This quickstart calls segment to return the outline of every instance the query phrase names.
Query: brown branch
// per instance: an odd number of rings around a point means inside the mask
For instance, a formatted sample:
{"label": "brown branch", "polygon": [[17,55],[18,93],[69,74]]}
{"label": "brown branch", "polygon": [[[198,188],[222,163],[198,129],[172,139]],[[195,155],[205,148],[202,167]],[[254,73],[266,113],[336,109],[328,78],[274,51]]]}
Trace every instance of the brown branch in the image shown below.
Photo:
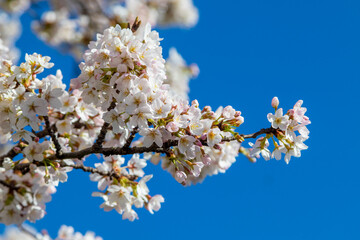
{"label": "brown branch", "polygon": [[61,165],[61,167],[72,167],[72,168],[95,174],[95,173],[103,176],[107,176],[113,178],[120,179],[121,177],[125,177],[129,179],[130,180],[136,180],[137,178],[137,176],[131,175],[127,175],[123,174],[119,175],[119,174],[113,171],[102,171],[95,168],[81,165],[69,165],[63,162],[59,165]]}
{"label": "brown branch", "polygon": [[0,184],[6,187],[7,187],[11,190],[18,190],[19,188],[20,187],[16,187],[13,183],[8,183],[2,180],[0,180]]}
{"label": "brown branch", "polygon": [[[76,152],[70,152],[64,153],[58,157],[54,155],[51,156],[47,159],[53,160],[57,160],[57,159],[61,160],[66,159],[81,159],[86,156],[92,154],[99,154],[99,153],[105,156],[116,155],[127,155],[139,153],[139,154],[149,152],[154,152],[165,153],[169,150],[164,149],[166,148],[159,147],[155,144],[151,145],[153,146],[147,147],[138,147],[128,148],[120,147],[114,148],[116,147],[104,148],[97,149],[93,146]],[[174,146],[176,145],[171,145]]]}
{"label": "brown branch", "polygon": [[[99,149],[101,148],[106,136],[107,131],[110,125],[110,123],[104,122],[104,123],[98,136],[98,137],[93,146],[94,149]],[[108,108],[107,111],[110,111],[115,108],[116,104],[114,100]]]}
{"label": "brown branch", "polygon": [[48,116],[44,116],[45,124],[46,128],[48,132],[48,136],[49,134],[51,138],[54,143],[56,151],[56,156],[59,157],[62,153],[62,149],[60,144],[58,140],[56,135],[55,134],[57,131],[56,125],[55,124],[51,126],[49,120]]}
{"label": "brown branch", "polygon": [[123,148],[128,149],[130,146],[132,142],[135,137],[135,136],[138,131],[138,127],[135,127],[132,131],[129,137],[126,141],[126,142],[123,147]]}
{"label": "brown branch", "polygon": [[[137,179],[137,176],[124,174],[119,174],[113,171],[102,171],[95,168],[82,165],[70,165],[64,162],[60,162],[60,166],[63,167],[69,167],[91,173],[95,174],[96,173],[103,176],[107,176],[113,178],[120,179],[121,177],[125,177],[132,181]],[[24,174],[28,172],[31,163],[20,163],[13,169],[16,171],[20,171]],[[13,186],[5,182],[0,180],[0,184],[2,184],[7,187],[14,189],[17,189]],[[35,161],[32,163],[38,166],[47,166],[42,162]]]}
{"label": "brown branch", "polygon": [[[59,156],[53,155],[47,158],[50,160],[78,159],[82,159],[86,156],[93,154],[101,154],[105,156],[116,155],[127,155],[139,153],[138,154],[149,152],[163,153],[168,154],[171,147],[178,145],[178,140],[170,140],[165,142],[162,147],[158,147],[155,143],[149,147],[134,147],[130,148],[126,146],[121,147],[97,148],[94,146],[87,148],[81,150],[76,152],[69,152],[63,153]],[[241,135],[244,139],[255,138],[263,134],[277,134],[278,129],[271,128],[262,129],[255,133],[246,135],[242,134]],[[237,140],[233,137],[227,137],[223,138],[222,142],[227,142]],[[129,138],[127,142],[129,146],[135,135],[135,130],[134,132]],[[24,165],[16,166],[17,170],[22,170],[19,168],[24,167]],[[203,146],[207,146],[207,141],[202,141]]]}
{"label": "brown branch", "polygon": [[246,134],[248,135],[241,134],[241,136],[245,139],[253,138],[257,138],[259,135],[266,134],[272,134],[276,135],[278,130],[279,129],[275,129],[271,127],[269,128],[264,129],[264,128],[257,132],[252,134]]}
{"label": "brown branch", "polygon": [[[92,154],[97,154],[99,153],[105,156],[116,155],[127,155],[139,153],[139,154],[148,152],[167,153],[169,152],[169,148],[178,145],[178,140],[171,140],[164,143],[162,147],[158,147],[155,143],[149,147],[134,147],[130,148],[128,147],[133,139],[135,134],[131,134],[127,142],[123,147],[97,148],[93,146],[76,152],[70,152],[61,154],[59,157],[53,156],[55,155],[49,157],[50,160],[54,160],[59,159],[59,160],[68,159],[81,159],[86,156]],[[276,134],[277,130],[271,127],[270,128],[262,129],[256,133],[244,135],[245,134],[240,134],[244,139],[255,138],[260,135],[265,134]],[[228,138],[223,138],[222,142],[227,142],[236,140],[233,136]],[[207,141],[202,141],[203,146],[207,146]]]}

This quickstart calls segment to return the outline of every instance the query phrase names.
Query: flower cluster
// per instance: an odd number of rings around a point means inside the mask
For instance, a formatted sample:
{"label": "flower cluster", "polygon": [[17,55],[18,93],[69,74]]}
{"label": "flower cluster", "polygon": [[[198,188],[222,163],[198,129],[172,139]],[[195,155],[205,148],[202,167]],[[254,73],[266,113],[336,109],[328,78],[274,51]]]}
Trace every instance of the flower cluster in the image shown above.
{"label": "flower cluster", "polygon": [[[138,219],[138,215],[132,208],[132,206],[139,208],[145,207],[152,215],[154,210],[155,212],[159,210],[164,199],[161,195],[149,196],[149,190],[146,184],[152,177],[152,175],[144,176],[144,172],[142,169],[147,165],[146,160],[140,158],[139,154],[134,154],[127,164],[127,166],[121,166],[125,163],[125,158],[118,156],[105,157],[104,162],[95,164],[96,168],[100,172],[110,172],[114,175],[123,176],[128,176],[115,179],[110,176],[103,175],[98,173],[94,173],[90,175],[90,180],[98,182],[98,189],[106,192],[94,192],[92,196],[98,196],[103,198],[104,202],[101,206],[106,212],[114,209],[120,214],[122,214],[122,219],[128,219],[131,221]],[[140,177],[143,177],[137,182],[133,180]]]}
{"label": "flower cluster", "polygon": [[[152,26],[159,25],[192,27],[198,22],[198,11],[191,0],[137,0],[99,1],[77,0],[76,3],[65,1],[49,1],[50,10],[45,7],[46,11],[41,11],[41,17],[33,21],[32,27],[41,39],[54,46],[59,46],[63,49],[68,49],[79,59],[90,41],[95,37],[96,33],[104,31],[107,27],[132,22],[138,17],[145,22],[150,22]],[[11,12],[22,12],[17,10],[11,4],[1,4],[4,9]],[[29,7],[29,1],[24,0],[21,9]],[[37,7],[32,10],[38,11],[38,7],[43,5],[39,2]]]}
{"label": "flower cluster", "polygon": [[[240,145],[236,140],[243,141],[235,131],[234,133],[234,128],[238,127],[245,121],[239,111],[235,111],[231,106],[220,108],[214,113],[208,105],[202,111],[198,105],[197,101],[193,101],[191,106],[186,105],[182,105],[182,108],[177,107],[165,121],[167,121],[163,136],[169,135],[169,139],[178,143],[171,149],[170,153],[163,157],[162,167],[168,170],[176,180],[184,185],[200,182],[208,175],[216,174],[220,172],[223,173],[236,161],[235,159],[238,154]],[[227,139],[233,139],[233,142],[228,142]]]}
{"label": "flower cluster", "polygon": [[14,60],[17,60],[19,56],[19,52],[17,48],[14,45],[14,44],[19,36],[21,28],[19,19],[15,16],[12,16],[0,10],[0,39],[2,40],[2,44],[10,49],[9,52],[9,57]]}
{"label": "flower cluster", "polygon": [[2,39],[0,39],[0,62],[1,60],[0,65],[1,63],[0,67],[1,71],[6,71],[6,66],[5,68],[6,63],[4,63],[5,60],[5,62],[7,61],[11,63],[10,59],[11,59],[9,51],[10,51],[9,49],[4,43]]}
{"label": "flower cluster", "polygon": [[185,61],[175,48],[171,48],[169,52],[169,56],[167,60],[165,65],[166,69],[167,77],[164,81],[164,83],[170,85],[170,90],[174,92],[173,94],[179,95],[181,98],[186,99],[188,98],[189,88],[188,83],[191,78],[196,78],[199,73],[199,67],[195,64],[187,65]]}
{"label": "flower cluster", "polygon": [[61,107],[61,103],[59,99],[63,94],[65,85],[62,86],[61,79],[57,79],[61,82],[50,82],[55,78],[51,75],[41,80],[36,78],[37,74],[43,73],[44,68],[49,68],[54,65],[48,61],[51,59],[35,53],[31,55],[26,55],[26,62],[18,66],[12,66],[12,62],[3,58],[0,68],[1,75],[0,76],[0,117],[1,121],[0,130],[2,143],[6,142],[12,138],[15,142],[23,138],[29,142],[36,136],[31,132],[25,129],[29,124],[35,131],[38,130],[44,116],[48,114],[48,108],[57,108]]}
{"label": "flower cluster", "polygon": [[153,25],[178,25],[188,27],[192,27],[197,23],[198,19],[198,10],[193,4],[193,0],[126,0],[125,6],[119,5],[114,9],[114,13],[121,13],[116,16],[121,19],[127,19],[131,21],[138,17],[145,20]]}
{"label": "flower cluster", "polygon": [[54,186],[54,182],[47,184],[45,181],[45,170],[31,165],[30,173],[22,174],[13,170],[12,169],[13,162],[8,158],[4,160],[3,166],[6,168],[0,168],[0,221],[6,225],[13,224],[20,224],[26,220],[33,222],[44,217],[45,211],[45,203],[51,201],[51,196],[56,190]]}
{"label": "flower cluster", "polygon": [[[15,145],[6,157],[1,157],[0,166],[4,167],[0,169],[0,221],[6,224],[21,223],[26,220],[34,221],[43,217],[45,213],[45,203],[51,200],[50,194],[54,193],[59,181],[64,183],[67,179],[67,173],[72,168],[60,167],[58,163],[49,160],[48,157],[53,155],[56,149],[52,140],[46,138],[41,141],[39,139],[49,134],[47,126],[54,123],[59,117],[65,121],[70,121],[73,112],[80,112],[73,120],[77,120],[82,116],[89,117],[83,113],[92,108],[86,105],[82,106],[87,110],[79,110],[82,102],[74,100],[71,107],[66,101],[69,97],[62,82],[62,76],[59,70],[56,75],[50,75],[40,80],[36,76],[43,72],[44,68],[50,68],[53,64],[49,62],[50,58],[38,54],[26,55],[25,62],[13,67],[11,60],[7,60],[7,49],[3,46],[2,50],[0,70],[0,123],[1,143],[12,141]],[[69,142],[74,144],[73,148],[78,149],[82,145],[75,143],[89,141],[88,137],[72,137],[66,138],[58,138],[64,147],[68,147]],[[60,112],[69,113],[67,118],[60,116]],[[61,126],[62,122],[58,120],[59,132],[63,133]],[[27,164],[26,169],[17,168],[23,164]],[[17,154],[22,154],[21,158],[13,159]],[[69,159],[68,163],[73,164]]]}
{"label": "flower cluster", "polygon": [[[0,0],[0,144],[0,204],[0,222],[6,225],[17,224],[23,232],[10,230],[0,240],[22,239],[27,240],[52,240],[47,233],[39,234],[20,226],[26,221],[34,222],[44,217],[46,206],[60,182],[67,182],[69,171],[80,170],[90,173],[90,180],[98,183],[98,191],[91,196],[103,198],[103,203],[99,206],[106,211],[116,210],[125,219],[132,221],[139,218],[135,208],[145,208],[152,214],[160,209],[164,200],[162,195],[150,195],[148,183],[152,176],[144,172],[148,162],[161,165],[176,181],[185,186],[202,182],[205,177],[225,172],[233,164],[240,153],[253,162],[261,156],[266,160],[273,158],[279,160],[283,157],[288,164],[292,157],[300,157],[301,151],[308,148],[303,142],[310,137],[306,126],[311,123],[300,100],[284,114],[283,108],[278,108],[279,101],[276,97],[270,102],[276,113],[267,115],[271,127],[247,135],[238,133],[237,128],[245,122],[242,114],[231,106],[221,107],[214,111],[208,106],[201,108],[196,100],[188,102],[188,81],[200,73],[196,64],[188,65],[175,49],[171,49],[167,61],[163,59],[159,33],[151,30],[151,26],[168,25],[191,27],[198,21],[198,12],[192,0],[92,0],[60,1]],[[59,69],[54,75],[39,78],[45,69],[53,68],[50,58],[36,53],[26,54],[25,61],[18,66],[13,63],[17,55],[14,44],[19,32],[19,16],[36,2],[38,8],[31,11],[41,13],[31,25],[43,41],[70,51],[79,59],[84,58],[80,65],[81,74],[72,80],[68,91],[62,80],[63,76]],[[102,240],[90,232],[83,235],[74,231],[72,227],[62,226],[55,240]],[[85,166],[85,159],[92,154],[100,154],[104,157],[92,167]],[[252,148],[246,148],[242,142],[249,138],[257,139],[255,143],[249,143]],[[275,145],[273,151],[268,150],[271,142]]]}
{"label": "flower cluster", "polygon": [[[292,156],[297,157],[301,157],[301,151],[308,148],[303,142],[309,138],[309,131],[306,126],[311,123],[308,117],[305,116],[307,109],[302,107],[303,101],[300,100],[283,116],[283,108],[278,108],[279,100],[275,96],[271,103],[275,110],[275,114],[270,113],[266,116],[271,124],[272,128],[277,131],[273,134],[267,134],[266,137],[261,137],[256,140],[255,144],[251,144],[252,148],[250,155],[259,158],[260,154],[266,160],[273,158],[279,161],[282,157],[282,154],[285,154],[284,160],[288,164]],[[267,148],[270,146],[268,139],[272,138],[274,146],[274,150],[272,152]],[[278,143],[274,138],[275,136],[278,140]]]}
{"label": "flower cluster", "polygon": [[[19,231],[18,229],[12,228],[7,229],[7,230],[4,236],[0,236],[0,240],[19,240],[17,239],[26,240],[52,240],[52,238],[45,232],[44,231],[41,235],[40,233],[36,233],[33,229],[29,229],[28,227],[23,227],[23,231]],[[73,227],[62,225],[58,232],[58,236],[53,240],[102,240],[102,238],[97,236],[92,232],[88,232],[84,235],[78,232],[75,232]]]}
{"label": "flower cluster", "polygon": [[[171,51],[168,63],[163,59],[159,35],[156,31],[152,31],[150,23],[142,25],[136,20],[133,25],[110,27],[96,37],[83,56],[84,61],[80,64],[81,74],[72,80],[67,92],[60,70],[39,80],[39,74],[53,66],[49,58],[38,54],[26,55],[25,61],[16,67],[9,58],[8,48],[0,45],[0,143],[11,143],[13,147],[6,153],[0,155],[0,222],[7,224],[20,224],[27,220],[33,222],[44,217],[46,204],[60,182],[67,182],[67,172],[76,169],[91,173],[89,179],[98,183],[99,192],[94,192],[93,196],[101,197],[104,202],[100,205],[105,211],[116,210],[123,218],[132,221],[139,218],[134,208],[146,208],[151,214],[160,209],[164,199],[161,195],[151,196],[147,183],[153,177],[144,171],[148,161],[157,164],[161,161],[162,168],[166,170],[183,186],[199,183],[207,176],[225,172],[235,161],[240,152],[252,161],[261,155],[267,160],[273,157],[280,159],[284,153],[285,162],[289,162],[291,156],[300,157],[300,151],[307,148],[302,142],[308,138],[309,132],[306,126],[311,123],[305,115],[306,109],[299,100],[284,116],[277,97],[272,100],[276,115],[268,114],[271,127],[252,134],[241,134],[235,131],[244,121],[242,114],[230,106],[213,111],[209,105],[200,109],[198,101],[187,102],[186,89],[175,86],[187,84],[190,75],[197,75],[197,67],[189,67],[175,50]],[[84,166],[85,158],[92,154],[102,154],[104,159],[93,167]],[[82,239],[82,234],[74,234],[70,228],[64,228],[59,239]],[[267,134],[257,139],[249,150],[243,146],[244,139],[255,138],[263,134]],[[273,153],[268,149],[270,137],[275,145]],[[174,73],[167,80],[166,71]],[[122,155],[131,155],[127,162]],[[87,236],[83,238],[94,238],[94,234]],[[181,89],[177,93],[174,88]]]}
{"label": "flower cluster", "polygon": [[[162,152],[166,152],[164,167],[168,169],[179,182],[186,184],[199,181],[201,169],[206,166],[209,174],[224,170],[235,161],[236,153],[224,154],[222,139],[234,135],[233,128],[241,125],[244,120],[240,113],[229,106],[214,113],[209,106],[201,110],[197,101],[193,101],[191,107],[187,102],[168,91],[168,86],[163,83],[165,76],[165,68],[159,45],[159,38],[157,33],[150,31],[150,24],[135,33],[129,29],[123,29],[119,26],[108,28],[103,35],[98,35],[97,42],[90,42],[90,49],[84,53],[85,62],[79,64],[82,71],[81,75],[72,81],[72,87],[77,88],[82,92],[82,97],[86,103],[95,105],[104,111],[108,110],[104,115],[104,121],[110,125],[113,133],[128,133],[140,128],[139,134],[144,137],[138,141],[137,146],[164,148],[165,143],[176,142],[176,145]],[[220,161],[215,159],[218,155],[222,156]]]}
{"label": "flower cluster", "polygon": [[6,11],[11,13],[20,14],[27,10],[30,6],[31,2],[30,0],[0,0],[0,7]]}

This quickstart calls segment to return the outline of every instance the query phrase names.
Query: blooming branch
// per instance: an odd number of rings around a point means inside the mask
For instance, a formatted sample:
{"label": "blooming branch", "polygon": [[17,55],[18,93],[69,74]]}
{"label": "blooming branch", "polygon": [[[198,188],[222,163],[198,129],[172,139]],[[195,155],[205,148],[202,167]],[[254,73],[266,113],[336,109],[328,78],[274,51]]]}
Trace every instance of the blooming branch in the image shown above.
{"label": "blooming branch", "polygon": [[[38,54],[26,55],[25,62],[17,66],[4,56],[0,60],[0,122],[0,141],[14,143],[11,150],[0,156],[0,221],[6,224],[21,224],[27,220],[34,222],[44,217],[46,204],[60,182],[67,182],[67,173],[75,169],[90,173],[90,180],[97,182],[98,191],[92,195],[103,198],[103,203],[99,206],[106,211],[115,210],[125,219],[132,221],[139,218],[134,208],[145,208],[152,214],[160,208],[165,199],[160,195],[151,195],[147,184],[153,175],[146,175],[144,169],[149,161],[155,164],[161,163],[162,168],[166,170],[182,185],[190,185],[203,181],[205,177],[224,172],[235,162],[239,152],[252,161],[261,156],[266,160],[273,158],[280,160],[284,154],[286,164],[293,157],[301,157],[301,150],[308,149],[304,142],[310,136],[306,125],[311,124],[300,99],[291,110],[285,112],[280,108],[278,99],[274,98],[271,104],[276,113],[266,115],[272,127],[262,129],[252,134],[240,134],[239,130],[244,121],[242,113],[229,106],[213,111],[210,106],[201,107],[195,99],[190,103],[183,97],[184,91],[176,92],[166,82],[166,63],[162,56],[159,34],[151,29],[151,24],[143,24],[136,18],[133,24],[123,24],[108,28],[93,41],[83,56],[84,61],[80,64],[81,74],[72,80],[68,91],[62,81],[61,71],[38,80],[39,74],[53,66],[49,58]],[[101,154],[103,158],[92,167],[83,165],[90,154]],[[250,149],[244,146],[245,139],[256,139],[255,143],[250,143]],[[190,70],[183,63],[181,69]],[[275,147],[270,150],[270,139]],[[131,155],[130,159],[125,160],[124,155]]]}

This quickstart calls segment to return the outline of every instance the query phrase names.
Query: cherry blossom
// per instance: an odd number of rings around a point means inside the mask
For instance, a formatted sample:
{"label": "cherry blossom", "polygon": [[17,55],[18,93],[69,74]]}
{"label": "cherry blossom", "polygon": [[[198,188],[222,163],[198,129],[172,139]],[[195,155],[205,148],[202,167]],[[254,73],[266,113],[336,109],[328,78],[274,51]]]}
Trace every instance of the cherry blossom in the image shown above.
{"label": "cherry blossom", "polygon": [[289,116],[287,115],[283,116],[283,109],[281,108],[277,109],[274,116],[272,113],[269,113],[267,117],[268,117],[269,122],[271,122],[273,128],[278,128],[284,131],[286,131],[287,127],[289,124]]}
{"label": "cherry blossom", "polygon": [[[288,112],[279,107],[279,100],[275,97],[270,104],[276,112],[266,115],[270,126],[251,134],[241,134],[244,118],[242,113],[231,106],[221,107],[214,111],[210,106],[202,107],[198,100],[188,101],[188,81],[200,72],[195,64],[188,66],[177,51],[173,48],[167,61],[163,57],[159,33],[152,29],[152,25],[172,24],[193,25],[197,20],[197,11],[191,1],[163,0],[151,1],[153,5],[141,0],[129,0],[115,8],[122,10],[107,19],[106,24],[94,22],[94,17],[71,18],[73,12],[65,8],[46,11],[33,27],[43,39],[55,45],[66,43],[78,57],[82,54],[83,61],[79,64],[81,73],[71,81],[70,89],[64,84],[61,71],[57,70],[55,75],[46,75],[46,70],[54,66],[50,58],[37,53],[26,54],[25,61],[19,64],[12,63],[9,48],[0,41],[0,141],[11,146],[8,151],[0,154],[0,222],[6,225],[15,224],[20,225],[27,221],[34,222],[45,217],[46,204],[50,202],[59,185],[69,180],[68,173],[72,171],[88,172],[92,181],[97,183],[97,190],[91,195],[103,199],[100,207],[106,211],[114,210],[130,221],[139,220],[138,208],[145,208],[152,214],[160,209],[165,200],[161,194],[153,194],[147,185],[154,175],[148,174],[147,165],[153,163],[165,170],[180,184],[188,186],[202,182],[206,177],[226,172],[236,161],[239,154],[243,155],[252,162],[257,158],[284,160],[288,165],[292,157],[299,157],[308,146],[304,143],[309,137],[310,130],[306,127],[311,123],[305,114],[307,110],[300,99]],[[82,234],[76,233],[72,227],[62,226],[56,239],[102,239],[92,233]],[[94,164],[86,160],[91,154],[99,156]],[[9,11],[23,11],[13,6],[5,5]],[[255,143],[250,143],[250,148],[243,142],[254,138]],[[89,4],[98,17],[105,17]],[[18,1],[25,9],[30,2]],[[52,239],[46,234],[39,239]],[[134,14],[142,16],[142,23]],[[104,27],[111,20],[112,26]]]}

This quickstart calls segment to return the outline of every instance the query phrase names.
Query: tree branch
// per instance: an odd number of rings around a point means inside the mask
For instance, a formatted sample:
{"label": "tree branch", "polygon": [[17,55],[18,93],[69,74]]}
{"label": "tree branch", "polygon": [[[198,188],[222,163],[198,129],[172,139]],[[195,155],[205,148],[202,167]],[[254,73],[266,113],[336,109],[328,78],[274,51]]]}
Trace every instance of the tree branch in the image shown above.
{"label": "tree branch", "polygon": [[[69,167],[91,173],[95,174],[96,173],[103,176],[107,176],[113,178],[120,179],[121,177],[125,177],[132,181],[137,179],[137,176],[124,174],[119,174],[113,171],[102,171],[95,168],[82,165],[71,165],[61,161],[60,166],[63,167]],[[19,171],[23,173],[29,172],[29,168],[31,163],[20,163],[13,169]],[[0,184],[12,189],[17,189],[13,186],[1,180],[0,179]],[[32,163],[38,166],[47,166],[42,162],[40,162],[36,161]]]}
{"label": "tree branch", "polygon": [[0,184],[12,190],[16,190],[20,188],[18,187],[17,187],[12,183],[13,184],[9,183],[8,183],[2,180],[0,180]]}
{"label": "tree branch", "polygon": [[[92,147],[86,148],[76,152],[69,152],[63,153],[58,156],[56,154],[47,158],[50,160],[78,159],[82,159],[86,156],[93,154],[101,154],[105,156],[116,155],[127,155],[139,153],[139,154],[148,152],[152,152],[163,153],[168,154],[170,148],[178,145],[178,140],[170,140],[164,143],[162,147],[158,147],[155,143],[149,147],[135,147],[129,148],[130,145],[135,136],[137,130],[134,129],[131,135],[128,139],[125,145],[122,147],[97,148],[94,144]],[[256,133],[250,134],[244,135],[246,134],[240,134],[244,139],[255,138],[263,134],[277,134],[278,129],[271,128],[262,129]],[[235,137],[227,137],[222,139],[222,142],[236,141]],[[207,142],[205,140],[201,142],[205,146],[207,146]],[[1,156],[0,159],[1,162]]]}
{"label": "tree branch", "polygon": [[132,131],[129,137],[123,147],[123,148],[128,149],[130,146],[132,142],[135,137],[135,136],[138,131],[138,127],[135,127]]}
{"label": "tree branch", "polygon": [[62,153],[62,151],[60,143],[59,143],[56,135],[55,134],[57,131],[56,125],[55,124],[51,126],[49,120],[48,116],[44,116],[45,123],[46,129],[51,138],[54,143],[56,151],[56,156],[59,157]]}
{"label": "tree branch", "polygon": [[[99,149],[101,148],[106,136],[107,131],[110,125],[109,123],[105,122],[104,123],[98,136],[98,137],[93,146],[94,149]],[[107,110],[110,111],[115,108],[116,104],[114,101],[110,105]]]}
{"label": "tree branch", "polygon": [[120,179],[121,177],[125,177],[132,181],[137,179],[137,177],[132,175],[127,175],[123,174],[119,175],[119,174],[113,171],[108,172],[106,171],[102,171],[92,167],[89,167],[81,165],[69,165],[63,162],[59,165],[63,167],[73,167],[71,168],[82,170],[82,171],[91,173],[95,174],[95,173],[103,176],[107,176],[113,178]]}
{"label": "tree branch", "polygon": [[118,155],[126,155],[139,153],[154,152],[165,153],[168,151],[167,150],[161,147],[159,147],[155,144],[151,145],[153,146],[147,147],[138,147],[128,148],[120,147],[100,148],[98,149],[93,146],[76,152],[70,152],[64,153],[58,157],[54,155],[49,157],[48,159],[53,160],[57,160],[57,159],[61,160],[66,159],[81,159],[86,156],[92,154],[97,154],[99,153],[105,155],[103,156]]}
{"label": "tree branch", "polygon": [[[177,146],[178,144],[178,140],[171,140],[164,143],[162,147],[158,147],[155,143],[149,147],[136,147],[128,148],[126,143],[123,147],[98,148],[94,148],[94,146],[75,152],[63,153],[58,159],[56,156],[52,156],[48,159],[54,160],[59,159],[81,159],[86,156],[91,154],[95,154],[99,153],[105,156],[116,155],[126,155],[138,153],[154,152],[161,153],[168,153],[170,147]],[[269,134],[271,133],[276,134],[277,129],[271,128],[262,129],[255,133],[246,135],[242,134],[243,138],[247,139],[251,138],[255,138],[260,135],[265,134]],[[223,142],[235,141],[236,140],[233,136],[229,138],[223,138]],[[127,142],[131,142],[134,137],[132,133]],[[203,146],[207,146],[207,141],[202,141]]]}
{"label": "tree branch", "polygon": [[253,138],[257,138],[259,135],[266,134],[272,134],[276,135],[278,131],[278,129],[275,129],[271,127],[269,128],[264,129],[266,128],[264,128],[257,132],[252,134],[246,134],[248,135],[241,134],[241,136],[245,139]]}

